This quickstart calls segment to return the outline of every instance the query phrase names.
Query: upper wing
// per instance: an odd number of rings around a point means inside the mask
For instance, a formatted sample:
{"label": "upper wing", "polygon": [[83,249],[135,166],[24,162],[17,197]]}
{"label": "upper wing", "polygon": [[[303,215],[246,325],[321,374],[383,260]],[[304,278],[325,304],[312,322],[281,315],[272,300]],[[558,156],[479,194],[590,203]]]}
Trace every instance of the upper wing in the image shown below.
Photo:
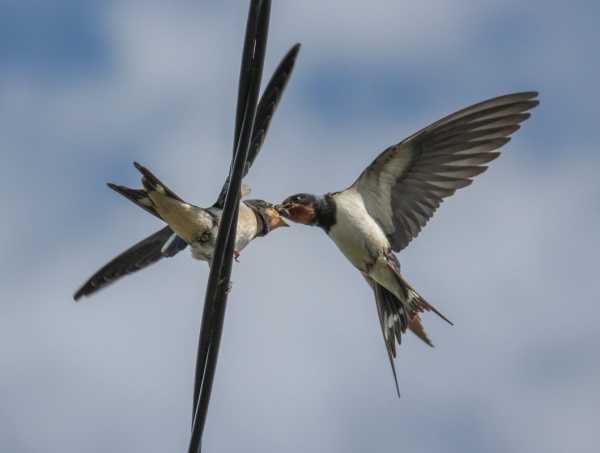
{"label": "upper wing", "polygon": [[433,214],[444,198],[450,196],[458,189],[469,185],[473,177],[485,171],[486,165],[500,154],[496,150],[508,142],[511,135],[520,128],[519,124],[531,116],[527,111],[538,105],[537,92],[522,92],[494,98],[477,104],[452,114],[434,123],[381,153],[369,167],[364,171],[353,185],[362,196],[368,211],[382,227],[388,238],[394,251],[400,251],[417,235]]}
{"label": "upper wing", "polygon": [[[112,260],[98,271],[83,284],[73,296],[76,301],[83,296],[88,296],[110,284],[124,276],[142,269],[158,261],[164,256],[172,256],[182,249],[174,250],[170,250],[178,244],[181,248],[181,243],[173,241],[169,246],[169,250],[163,253],[163,248],[174,234],[170,227],[167,226],[139,242]],[[183,248],[188,244],[183,243]]]}
{"label": "upper wing", "polygon": [[[273,115],[276,110],[288,81],[292,73],[296,58],[300,48],[300,44],[296,44],[288,52],[282,60],[275,71],[264,92],[257,107],[253,133],[246,165],[244,169],[243,176],[247,174],[254,161],[257,156],[264,141]],[[214,206],[222,209],[229,185],[229,176],[224,184],[217,200]]]}

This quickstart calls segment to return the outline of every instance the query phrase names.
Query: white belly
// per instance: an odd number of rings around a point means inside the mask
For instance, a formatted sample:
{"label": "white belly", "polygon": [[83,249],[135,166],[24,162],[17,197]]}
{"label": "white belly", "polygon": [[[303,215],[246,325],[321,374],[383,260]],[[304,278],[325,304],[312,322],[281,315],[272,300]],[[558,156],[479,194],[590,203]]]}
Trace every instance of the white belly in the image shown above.
{"label": "white belly", "polygon": [[242,202],[240,204],[238,221],[236,233],[236,240],[235,247],[236,251],[241,252],[244,247],[256,236],[258,227],[256,216],[251,208],[250,208]]}
{"label": "white belly", "polygon": [[354,266],[363,272],[367,271],[366,267],[373,263],[380,254],[389,248],[389,242],[382,229],[367,212],[361,196],[354,189],[350,189],[334,195],[334,199],[336,203],[336,223],[329,231],[329,235],[341,251]]}
{"label": "white belly", "polygon": [[[258,226],[254,212],[248,207],[244,203],[240,203],[240,206],[234,247],[237,252],[241,252],[256,235]],[[216,243],[218,231],[218,226],[212,226],[212,228],[205,230],[211,232],[211,239],[202,243],[196,241],[192,242],[192,256],[196,259],[210,262],[213,254]]]}

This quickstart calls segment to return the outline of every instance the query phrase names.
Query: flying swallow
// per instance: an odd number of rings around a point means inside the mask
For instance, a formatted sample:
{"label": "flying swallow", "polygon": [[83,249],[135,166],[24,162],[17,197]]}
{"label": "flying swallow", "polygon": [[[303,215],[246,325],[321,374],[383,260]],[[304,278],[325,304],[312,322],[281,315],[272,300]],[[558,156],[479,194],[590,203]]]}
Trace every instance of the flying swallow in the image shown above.
{"label": "flying swallow", "polygon": [[[210,238],[207,233],[203,238],[207,243],[207,247],[203,248],[199,244],[202,234],[198,237],[199,223],[192,222],[182,225],[176,220],[174,225],[170,224],[168,219],[163,219],[159,210],[167,210],[168,202],[177,207],[176,213],[190,212],[201,209],[184,202],[164,185],[157,180],[160,185],[149,183],[159,191],[137,190],[111,184],[109,186],[152,214],[165,221],[168,225],[140,241],[116,257],[91,276],[77,291],[74,295],[75,300],[92,294],[124,276],[141,270],[165,257],[172,257],[192,243],[192,254],[200,259],[211,256],[208,244],[214,244],[216,229],[210,229]],[[246,175],[258,154],[265,138],[272,119],[293,70],[296,58],[301,44],[297,44],[289,50],[276,69],[263,94],[257,107],[255,122],[247,162],[243,174]],[[238,252],[250,241],[245,239],[238,244],[239,234],[244,234],[249,238],[252,234],[252,219],[256,219],[259,230],[254,238],[283,225],[278,223],[281,216],[266,202],[259,200],[246,200],[240,206],[240,220],[247,219],[242,223],[240,232],[236,236],[236,245]],[[201,210],[212,219],[218,220],[220,211],[223,207],[229,184],[227,178],[216,201],[211,208]],[[172,227],[180,231],[190,242],[180,236]],[[144,176],[143,180],[149,182],[154,179]],[[158,206],[152,201],[152,196],[158,200]],[[161,187],[165,190],[164,194],[159,193]]]}
{"label": "flying swallow", "polygon": [[487,170],[486,164],[499,156],[498,149],[507,143],[511,136],[530,115],[527,111],[539,105],[536,92],[523,92],[497,97],[471,106],[447,116],[383,151],[347,189],[319,196],[303,193],[289,197],[276,207],[283,216],[295,222],[322,228],[346,257],[363,275],[373,289],[381,327],[398,394],[399,390],[394,362],[396,355],[395,343],[400,344],[402,334],[409,328],[426,343],[431,344],[421,324],[420,313],[432,311],[451,324],[449,320],[423,298],[402,276],[399,262],[394,253],[402,250],[416,237],[445,198],[472,183],[472,178]]}

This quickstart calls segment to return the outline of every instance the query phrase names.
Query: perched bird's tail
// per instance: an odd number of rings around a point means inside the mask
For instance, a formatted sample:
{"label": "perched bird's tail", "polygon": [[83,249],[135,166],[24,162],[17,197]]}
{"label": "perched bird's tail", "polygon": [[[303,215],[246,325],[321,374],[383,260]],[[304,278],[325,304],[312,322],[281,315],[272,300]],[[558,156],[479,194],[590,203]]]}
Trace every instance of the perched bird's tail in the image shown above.
{"label": "perched bird's tail", "polygon": [[179,201],[184,201],[165,185],[146,168],[134,161],[135,166],[142,174],[142,179],[143,189],[132,189],[128,187],[111,183],[107,183],[108,187],[115,191],[146,211],[160,219],[163,220],[160,214],[155,207],[154,203],[149,195],[152,191],[156,191],[175,199]]}
{"label": "perched bird's tail", "polygon": [[179,201],[184,202],[178,195],[171,190],[164,184],[149,170],[140,164],[134,161],[134,165],[138,171],[142,174],[142,183],[144,187],[148,193],[154,192],[158,192],[168,197],[173,198]]}
{"label": "perched bird's tail", "polygon": [[[110,182],[106,185],[149,213],[166,222],[166,220],[161,215],[150,195],[154,190],[162,194],[175,199],[178,201],[183,201],[174,192],[167,187],[146,168],[137,163],[134,163],[135,167],[142,173],[142,182],[145,188],[143,189],[132,189],[125,186],[117,185]],[[173,256],[185,248],[187,244],[184,239],[172,232],[171,236],[163,242],[160,252],[163,256],[169,257]]]}
{"label": "perched bird's tail", "polygon": [[123,196],[131,201],[135,204],[151,214],[162,220],[147,192],[145,189],[132,189],[125,186],[118,185],[111,183],[107,183],[108,187],[112,189]]}

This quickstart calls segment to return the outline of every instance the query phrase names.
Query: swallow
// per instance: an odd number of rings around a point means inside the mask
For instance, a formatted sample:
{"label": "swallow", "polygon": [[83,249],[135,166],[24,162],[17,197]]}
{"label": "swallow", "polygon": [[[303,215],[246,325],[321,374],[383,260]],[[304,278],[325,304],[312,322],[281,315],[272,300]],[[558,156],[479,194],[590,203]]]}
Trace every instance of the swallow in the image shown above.
{"label": "swallow", "polygon": [[451,114],[386,149],[365,169],[351,186],[344,190],[319,196],[302,192],[287,198],[277,208],[282,215],[293,222],[320,227],[333,241],[342,253],[361,273],[373,289],[381,328],[398,395],[400,395],[394,362],[396,347],[407,328],[428,344],[433,346],[422,326],[420,315],[424,312],[434,312],[449,324],[453,324],[414,289],[402,275],[399,261],[394,252],[400,252],[416,237],[446,197],[471,184],[474,177],[484,172],[487,164],[499,156],[499,150],[531,115],[528,111],[539,105],[538,92],[521,92],[489,99]]}
{"label": "swallow", "polygon": [[[196,207],[183,201],[142,166],[138,164],[143,175],[142,179],[150,189],[133,189],[108,183],[110,187],[153,215],[166,222],[166,226],[138,242],[110,261],[90,277],[74,294],[74,301],[84,296],[89,296],[125,276],[143,269],[159,261],[163,258],[172,257],[190,245],[193,256],[206,261],[212,254],[210,247],[214,242],[219,220],[229,185],[229,178],[225,182],[216,201],[210,208],[204,209]],[[243,172],[244,176],[248,173],[263,144],[271,122],[292,73],[301,44],[295,44],[280,62],[263,93],[257,108],[254,127],[247,162]],[[245,200],[240,206],[240,219],[238,223],[240,230],[236,236],[236,247],[237,253],[254,238],[263,235],[285,224],[278,212],[267,202],[260,200]],[[212,222],[209,231],[202,228]],[[184,237],[179,236],[176,231],[180,232]],[[193,212],[197,217],[193,219]]]}
{"label": "swallow", "polygon": [[[132,189],[124,186],[108,183],[109,187],[127,198],[146,211],[168,224],[171,229],[177,237],[191,247],[192,256],[196,259],[211,263],[222,213],[222,208],[216,205],[206,208],[198,207],[186,202],[164,184],[148,169],[135,161],[134,165],[142,175],[142,184],[145,189]],[[272,203],[262,200],[244,200],[239,203],[239,212],[234,249],[234,255],[237,259],[244,248],[255,238],[265,236],[276,228],[288,226]],[[246,197],[250,192],[249,186],[243,185],[240,197]],[[167,250],[171,244],[167,243]]]}

